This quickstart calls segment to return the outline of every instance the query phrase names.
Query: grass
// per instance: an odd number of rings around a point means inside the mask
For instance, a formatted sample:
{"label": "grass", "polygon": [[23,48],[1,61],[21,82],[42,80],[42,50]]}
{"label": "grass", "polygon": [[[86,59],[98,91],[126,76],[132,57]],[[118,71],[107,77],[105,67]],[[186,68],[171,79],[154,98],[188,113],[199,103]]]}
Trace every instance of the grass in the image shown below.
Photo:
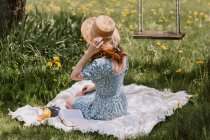
{"label": "grass", "polygon": [[[136,139],[210,139],[210,83],[210,78],[209,74],[210,70],[209,53],[210,45],[209,36],[210,34],[208,30],[210,26],[209,17],[210,9],[210,1],[187,0],[183,1],[181,6],[182,24],[182,28],[187,34],[183,40],[179,41],[136,40],[132,39],[132,35],[137,29],[136,0],[123,1],[112,0],[108,2],[95,0],[85,3],[81,0],[74,2],[66,0],[56,1],[33,1],[29,0],[27,6],[27,14],[24,20],[14,27],[9,35],[0,41],[0,126],[0,137],[3,139],[117,139],[112,136],[101,135],[97,133],[89,133],[83,134],[78,131],[67,133],[49,126],[44,126],[25,128],[22,123],[11,119],[7,114],[9,109],[14,110],[27,104],[38,106],[42,106],[54,98],[59,92],[71,86],[76,81],[71,81],[69,78],[72,68],[78,61],[86,49],[86,45],[80,34],[80,27],[81,23],[87,16],[101,14],[108,14],[114,18],[121,34],[122,45],[128,54],[129,58],[129,70],[125,78],[125,84],[137,83],[163,90],[165,88],[169,88],[174,92],[184,90],[190,94],[195,95],[186,106],[181,109],[175,111],[173,116],[167,117],[166,121],[158,124],[148,136],[140,136]],[[145,15],[152,15],[150,16],[145,16],[146,28],[162,30],[175,30],[174,9],[174,1],[170,0],[163,2],[157,0],[153,2],[145,1]],[[53,56],[58,56],[60,60],[53,62]],[[48,62],[52,62],[52,67],[48,67]],[[112,7],[109,6],[111,2],[116,4]],[[59,62],[62,67],[59,67]]]}

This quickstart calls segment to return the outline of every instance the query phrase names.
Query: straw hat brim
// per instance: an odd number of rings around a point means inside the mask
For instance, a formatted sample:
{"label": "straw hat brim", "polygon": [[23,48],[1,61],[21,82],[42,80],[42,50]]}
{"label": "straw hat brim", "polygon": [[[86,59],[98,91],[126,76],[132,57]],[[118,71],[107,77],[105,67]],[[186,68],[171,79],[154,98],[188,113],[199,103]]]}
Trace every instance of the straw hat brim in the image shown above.
{"label": "straw hat brim", "polygon": [[[81,33],[85,41],[89,44],[91,44],[94,38],[96,37],[98,36],[96,36],[92,33],[91,32],[92,26],[96,19],[96,17],[90,17],[88,18],[84,21],[83,22],[81,28]],[[116,27],[112,35],[115,41],[116,45],[118,45],[120,41],[120,36],[119,32],[117,28]]]}

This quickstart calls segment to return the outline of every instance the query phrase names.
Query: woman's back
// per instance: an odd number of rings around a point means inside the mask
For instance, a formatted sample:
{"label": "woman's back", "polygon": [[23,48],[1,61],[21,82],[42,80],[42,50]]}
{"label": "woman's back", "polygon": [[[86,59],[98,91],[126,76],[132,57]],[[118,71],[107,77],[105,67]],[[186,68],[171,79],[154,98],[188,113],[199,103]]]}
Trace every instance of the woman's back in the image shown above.
{"label": "woman's back", "polygon": [[80,109],[83,113],[86,118],[91,119],[95,119],[108,120],[125,115],[126,113],[127,115],[127,102],[123,88],[122,89],[123,83],[123,79],[128,69],[128,62],[126,59],[126,68],[122,70],[119,74],[115,74],[114,70],[112,68],[112,64],[111,60],[105,57],[95,59],[89,66],[84,68],[82,72],[83,79],[90,80],[95,84],[96,90],[85,96],[82,96],[77,99],[74,104],[74,108],[76,109]]}

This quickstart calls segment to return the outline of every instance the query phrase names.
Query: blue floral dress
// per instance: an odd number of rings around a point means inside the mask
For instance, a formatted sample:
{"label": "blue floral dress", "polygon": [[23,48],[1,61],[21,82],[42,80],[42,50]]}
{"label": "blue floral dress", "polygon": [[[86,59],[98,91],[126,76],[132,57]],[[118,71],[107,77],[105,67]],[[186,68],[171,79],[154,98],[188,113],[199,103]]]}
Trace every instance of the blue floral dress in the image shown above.
{"label": "blue floral dress", "polygon": [[113,70],[112,69],[112,64],[111,60],[106,57],[101,57],[103,58],[98,58],[93,61],[90,65],[85,67],[82,71],[81,74],[84,80],[91,80],[95,85],[96,90],[92,91],[84,96],[80,96],[74,101],[73,106],[74,109],[80,109],[86,119],[105,120],[110,120],[127,114],[127,101],[123,88],[123,79],[127,71],[129,66],[128,63],[128,59],[126,59],[126,68],[119,73],[120,74],[115,74]]}

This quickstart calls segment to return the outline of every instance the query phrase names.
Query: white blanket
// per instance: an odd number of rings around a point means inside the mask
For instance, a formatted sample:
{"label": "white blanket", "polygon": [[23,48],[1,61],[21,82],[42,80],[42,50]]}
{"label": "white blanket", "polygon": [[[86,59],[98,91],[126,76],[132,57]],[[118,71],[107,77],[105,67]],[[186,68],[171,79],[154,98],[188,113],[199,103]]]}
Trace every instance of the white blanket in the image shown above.
{"label": "white blanket", "polygon": [[[144,135],[149,134],[154,126],[160,121],[164,121],[166,116],[169,116],[173,114],[174,110],[181,107],[186,104],[191,96],[186,93],[182,91],[175,93],[170,92],[170,90],[159,91],[155,89],[140,85],[135,84],[125,85],[124,87],[126,95],[128,102],[128,111],[129,115],[117,118],[117,119],[107,121],[97,120],[85,120],[80,122],[82,123],[77,123],[77,127],[68,127],[64,125],[58,117],[54,117],[47,119],[45,119],[44,124],[53,125],[55,128],[62,129],[66,132],[77,129],[83,132],[96,131],[101,134],[106,134],[110,135],[110,134],[122,139],[129,137],[135,137],[138,135]],[[36,121],[37,117],[42,114],[42,110],[38,107],[33,107],[29,105],[25,106],[17,109],[15,112],[9,111],[9,115],[14,119],[16,118],[20,121],[24,121],[24,126],[29,126],[34,125],[36,126],[41,124]],[[82,89],[84,85],[89,84],[94,84],[89,80],[82,80],[74,84],[69,88],[65,90],[60,92],[54,99],[47,104],[47,106],[54,105],[58,106],[61,108],[65,108],[65,104],[67,99]]]}

